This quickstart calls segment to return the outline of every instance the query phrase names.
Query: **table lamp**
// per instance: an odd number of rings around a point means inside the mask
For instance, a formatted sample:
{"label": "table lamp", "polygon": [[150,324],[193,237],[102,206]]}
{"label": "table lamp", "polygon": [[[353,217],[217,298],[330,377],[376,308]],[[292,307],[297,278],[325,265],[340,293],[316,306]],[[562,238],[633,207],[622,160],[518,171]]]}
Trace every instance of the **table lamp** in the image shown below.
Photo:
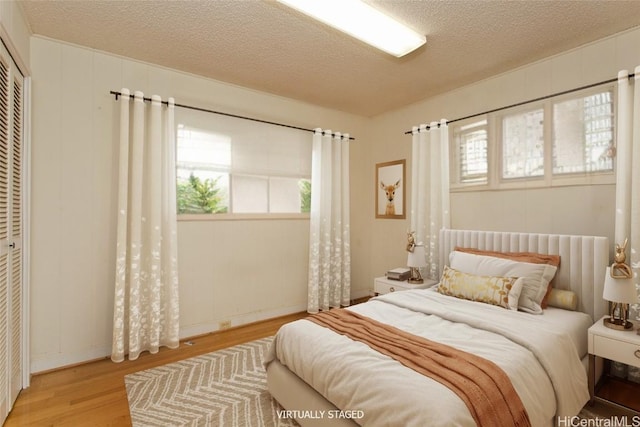
{"label": "table lamp", "polygon": [[618,274],[612,277],[612,267],[607,267],[605,277],[603,298],[609,302],[609,317],[603,320],[605,326],[619,330],[632,330],[633,324],[628,320],[629,316],[629,304],[637,302],[638,298],[633,280],[630,275],[627,277],[622,277]]}

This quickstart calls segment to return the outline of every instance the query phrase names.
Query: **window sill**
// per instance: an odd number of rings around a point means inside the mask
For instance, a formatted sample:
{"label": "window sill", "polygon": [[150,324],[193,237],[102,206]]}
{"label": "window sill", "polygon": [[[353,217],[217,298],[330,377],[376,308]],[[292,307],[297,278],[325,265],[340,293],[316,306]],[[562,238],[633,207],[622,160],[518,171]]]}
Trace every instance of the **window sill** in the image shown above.
{"label": "window sill", "polygon": [[576,186],[603,185],[615,185],[615,174],[611,173],[606,174],[574,175],[559,176],[555,178],[549,183],[543,179],[521,179],[510,181],[503,181],[497,185],[479,184],[470,184],[466,185],[456,184],[451,184],[450,193],[456,193],[490,191],[503,191],[514,190],[537,189]]}
{"label": "window sill", "polygon": [[310,216],[308,213],[251,213],[243,214],[237,213],[233,214],[180,214],[176,217],[178,222],[209,221],[236,221],[259,220],[309,220]]}

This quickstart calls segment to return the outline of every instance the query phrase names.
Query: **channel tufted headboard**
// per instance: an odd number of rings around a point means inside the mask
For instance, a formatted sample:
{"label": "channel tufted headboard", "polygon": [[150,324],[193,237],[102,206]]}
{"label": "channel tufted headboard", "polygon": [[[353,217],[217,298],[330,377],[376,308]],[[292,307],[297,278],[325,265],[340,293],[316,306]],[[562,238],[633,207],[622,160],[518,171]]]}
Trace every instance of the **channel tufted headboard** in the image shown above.
{"label": "channel tufted headboard", "polygon": [[578,310],[590,314],[595,321],[607,313],[607,302],[602,298],[605,272],[606,267],[609,263],[609,245],[607,237],[502,232],[444,229],[440,231],[439,260],[440,258],[439,274],[441,274],[443,267],[449,263],[449,254],[456,246],[504,252],[535,252],[535,253],[560,255],[560,265],[554,280],[554,288],[570,290],[578,294]]}

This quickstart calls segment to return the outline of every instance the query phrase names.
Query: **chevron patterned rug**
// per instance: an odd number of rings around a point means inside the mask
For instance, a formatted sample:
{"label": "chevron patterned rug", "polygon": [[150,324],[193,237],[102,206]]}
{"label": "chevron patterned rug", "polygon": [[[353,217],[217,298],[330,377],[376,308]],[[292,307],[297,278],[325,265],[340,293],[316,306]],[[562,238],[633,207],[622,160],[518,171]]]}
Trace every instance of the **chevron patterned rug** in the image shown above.
{"label": "chevron patterned rug", "polygon": [[294,420],[278,418],[277,411],[282,409],[267,391],[266,374],[262,365],[262,361],[273,338],[269,337],[155,368],[127,375],[125,381],[133,427],[202,426],[231,426],[235,427],[254,426],[276,426],[280,427],[297,426]]}
{"label": "chevron patterned rug", "polygon": [[[261,363],[273,338],[269,337],[211,353],[128,375],[125,381],[133,427],[201,426],[242,427],[248,426],[265,427],[288,427],[299,426],[294,420],[277,417],[277,411],[283,409],[268,393],[266,383],[266,374]],[[613,415],[608,408],[602,409],[596,405],[592,410],[584,408],[579,415],[579,419],[609,418]]]}

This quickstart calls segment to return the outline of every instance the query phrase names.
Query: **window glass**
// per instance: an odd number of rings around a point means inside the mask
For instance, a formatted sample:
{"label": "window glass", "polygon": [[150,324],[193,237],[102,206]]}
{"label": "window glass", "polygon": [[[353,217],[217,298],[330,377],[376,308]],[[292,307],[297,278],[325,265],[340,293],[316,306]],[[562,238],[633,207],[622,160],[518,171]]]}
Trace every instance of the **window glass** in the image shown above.
{"label": "window glass", "polygon": [[459,181],[462,183],[487,183],[488,164],[487,151],[488,146],[487,131],[487,120],[482,120],[469,124],[460,126],[455,129],[456,141],[456,146],[458,151],[459,165]]}
{"label": "window glass", "polygon": [[553,104],[553,173],[556,174],[607,171],[613,170],[613,105],[612,101],[613,95],[611,90]]}
{"label": "window glass", "polygon": [[502,175],[505,179],[544,176],[544,132],[543,125],[544,109],[539,109],[505,116],[502,120],[502,146],[503,164]]}
{"label": "window glass", "polygon": [[304,212],[302,205],[303,190],[302,192],[300,179],[292,178],[279,178],[275,177],[269,179],[269,211],[275,213],[300,212]]}
{"label": "window glass", "polygon": [[179,214],[214,213],[223,213],[228,211],[229,201],[229,178],[231,151],[231,139],[226,136],[190,128],[180,125],[177,131],[177,151],[176,155],[177,169],[177,202]]}
{"label": "window glass", "polygon": [[239,175],[237,173],[233,178],[232,186],[233,190],[233,212],[238,213],[261,213],[268,212],[268,205],[269,201],[268,194],[268,177]]}

